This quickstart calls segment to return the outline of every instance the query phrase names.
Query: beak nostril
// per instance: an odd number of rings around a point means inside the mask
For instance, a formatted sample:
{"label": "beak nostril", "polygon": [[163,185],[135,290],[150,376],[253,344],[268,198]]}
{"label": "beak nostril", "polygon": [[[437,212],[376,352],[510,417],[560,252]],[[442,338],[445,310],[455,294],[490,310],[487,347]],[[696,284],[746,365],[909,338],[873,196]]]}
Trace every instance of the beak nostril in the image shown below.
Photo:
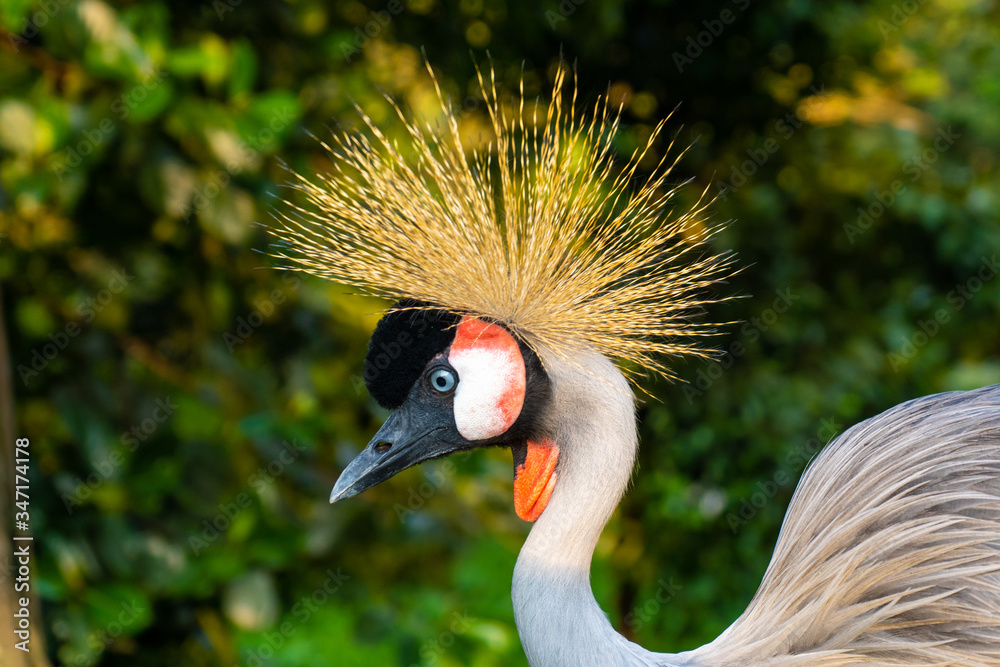
{"label": "beak nostril", "polygon": [[374,447],[375,453],[382,454],[389,450],[392,446],[392,442],[382,441],[376,443]]}

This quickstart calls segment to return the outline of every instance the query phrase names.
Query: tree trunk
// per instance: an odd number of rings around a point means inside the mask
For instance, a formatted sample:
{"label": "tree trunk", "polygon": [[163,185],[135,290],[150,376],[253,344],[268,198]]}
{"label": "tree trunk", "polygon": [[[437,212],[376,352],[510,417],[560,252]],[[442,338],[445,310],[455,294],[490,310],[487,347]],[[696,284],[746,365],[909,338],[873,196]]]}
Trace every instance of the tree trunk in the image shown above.
{"label": "tree trunk", "polygon": [[[10,531],[14,498],[15,418],[13,387],[13,370],[4,318],[2,287],[0,287],[0,664],[4,667],[51,667],[45,649],[45,635],[37,593],[37,579],[32,578],[30,610],[31,633],[30,652],[21,651],[14,646],[18,640],[14,633],[14,615],[16,608],[16,599],[25,594],[15,593],[14,586],[17,569],[12,557],[12,535]],[[32,560],[37,558],[37,542],[31,542]],[[31,452],[32,466],[35,452]]]}

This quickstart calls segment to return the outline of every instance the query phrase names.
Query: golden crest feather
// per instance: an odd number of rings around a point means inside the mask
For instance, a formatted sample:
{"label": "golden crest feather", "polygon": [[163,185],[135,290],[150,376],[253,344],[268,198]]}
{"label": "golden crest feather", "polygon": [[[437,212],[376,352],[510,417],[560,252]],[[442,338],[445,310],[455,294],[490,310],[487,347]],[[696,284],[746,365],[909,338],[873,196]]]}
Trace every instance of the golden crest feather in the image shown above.
{"label": "golden crest feather", "polygon": [[664,355],[709,355],[691,338],[714,333],[712,325],[693,322],[691,317],[716,299],[705,296],[705,288],[732,274],[732,255],[711,253],[706,244],[719,227],[706,225],[704,191],[693,209],[676,216],[666,210],[675,189],[667,184],[674,164],[664,157],[640,180],[640,166],[664,132],[665,119],[655,127],[645,144],[618,166],[613,145],[622,113],[604,97],[597,98],[588,117],[577,117],[575,84],[569,105],[563,101],[567,70],[561,67],[555,77],[551,101],[543,112],[525,110],[524,92],[508,106],[498,100],[495,73],[478,77],[493,134],[488,150],[465,151],[456,113],[431,74],[445,121],[441,127],[411,119],[392,103],[406,130],[402,147],[388,137],[358,108],[369,134],[343,133],[324,146],[334,158],[335,170],[312,179],[296,173],[292,185],[305,199],[280,215],[274,232],[282,242],[272,254],[291,263],[289,267],[349,285],[370,295],[392,299],[413,298],[458,314],[485,317],[501,323],[537,350],[544,349],[569,360],[582,345],[635,367],[671,376]]}

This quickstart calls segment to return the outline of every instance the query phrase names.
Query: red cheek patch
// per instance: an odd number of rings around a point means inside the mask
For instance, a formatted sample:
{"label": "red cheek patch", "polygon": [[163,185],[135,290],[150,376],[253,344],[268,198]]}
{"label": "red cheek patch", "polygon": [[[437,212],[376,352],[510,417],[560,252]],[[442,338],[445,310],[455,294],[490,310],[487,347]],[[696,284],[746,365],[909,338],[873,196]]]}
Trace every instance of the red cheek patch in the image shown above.
{"label": "red cheek patch", "polygon": [[557,476],[555,469],[558,460],[559,448],[550,439],[545,439],[540,444],[529,440],[527,444],[527,452],[524,462],[515,469],[514,498],[515,510],[519,518],[530,523],[537,520],[546,507],[555,487]]}
{"label": "red cheek patch", "polygon": [[458,371],[459,381],[455,391],[454,410],[457,429],[464,438],[471,441],[486,439],[500,435],[512,426],[519,416],[524,403],[526,379],[524,362],[517,342],[511,334],[501,327],[472,317],[464,317],[457,328],[456,335],[449,352],[448,361]]}

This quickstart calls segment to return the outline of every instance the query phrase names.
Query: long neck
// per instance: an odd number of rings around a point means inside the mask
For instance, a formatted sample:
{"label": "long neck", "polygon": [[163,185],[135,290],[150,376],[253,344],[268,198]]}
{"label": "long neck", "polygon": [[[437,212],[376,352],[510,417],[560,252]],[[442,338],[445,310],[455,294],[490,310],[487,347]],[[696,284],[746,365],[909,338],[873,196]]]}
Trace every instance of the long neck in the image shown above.
{"label": "long neck", "polygon": [[684,665],[683,659],[645,651],[616,632],[594,598],[589,582],[592,554],[601,533],[628,485],[638,445],[631,389],[615,366],[597,354],[578,361],[582,368],[554,362],[545,364],[553,385],[551,429],[561,450],[556,487],[546,508],[533,527],[516,562],[512,588],[514,611],[520,637],[530,664],[537,667],[593,665]]}

